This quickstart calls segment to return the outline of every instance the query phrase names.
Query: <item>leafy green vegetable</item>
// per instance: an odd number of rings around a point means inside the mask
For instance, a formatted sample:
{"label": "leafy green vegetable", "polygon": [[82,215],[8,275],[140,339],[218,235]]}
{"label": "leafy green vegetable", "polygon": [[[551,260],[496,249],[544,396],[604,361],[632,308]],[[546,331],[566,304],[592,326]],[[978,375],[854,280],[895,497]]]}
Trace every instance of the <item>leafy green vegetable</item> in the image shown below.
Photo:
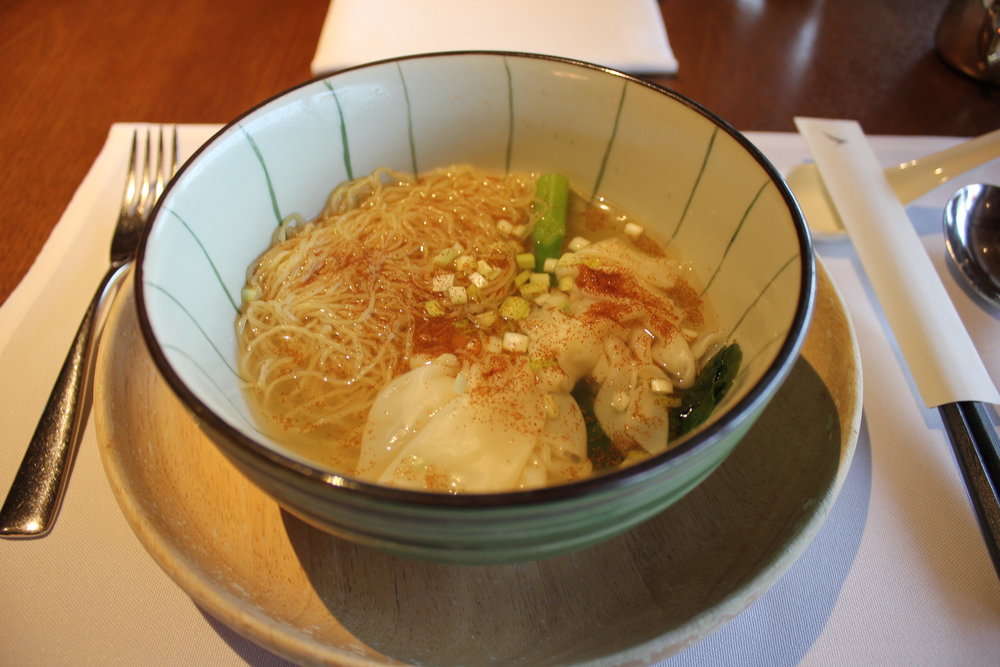
{"label": "leafy green vegetable", "polygon": [[[669,410],[669,437],[671,441],[689,432],[704,423],[731,387],[742,363],[742,352],[738,344],[733,343],[721,349],[699,373],[693,386],[675,395],[680,401],[678,406]],[[587,453],[596,471],[601,471],[617,467],[626,459],[626,453],[614,445],[611,439],[603,430],[594,412],[596,389],[590,381],[583,380],[574,387],[571,394],[582,411],[587,435]]]}
{"label": "leafy green vegetable", "polygon": [[584,380],[577,383],[571,393],[581,410],[586,428],[587,440],[587,454],[596,471],[606,470],[617,466],[623,461],[626,454],[614,446],[610,438],[603,430],[594,412],[594,399],[596,394],[594,388],[589,381]]}
{"label": "leafy green vegetable", "polygon": [[543,272],[546,258],[560,258],[566,233],[566,216],[569,192],[569,183],[567,178],[560,174],[548,173],[540,176],[536,183],[536,195],[540,202],[541,215],[535,224],[532,233],[536,266],[536,271]]}
{"label": "leafy green vegetable", "polygon": [[680,394],[680,405],[670,410],[670,440],[690,432],[698,426],[705,422],[732,385],[742,363],[742,353],[738,344],[734,343],[721,349],[701,371],[692,387]]}

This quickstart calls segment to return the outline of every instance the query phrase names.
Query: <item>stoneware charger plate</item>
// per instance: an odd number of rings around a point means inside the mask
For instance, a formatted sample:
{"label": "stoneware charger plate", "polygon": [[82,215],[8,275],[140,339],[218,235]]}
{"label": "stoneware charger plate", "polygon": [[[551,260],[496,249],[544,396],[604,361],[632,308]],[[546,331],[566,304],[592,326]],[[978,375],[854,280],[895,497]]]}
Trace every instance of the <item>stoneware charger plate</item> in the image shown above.
{"label": "stoneware charger plate", "polygon": [[244,478],[206,438],[154,368],[138,329],[131,285],[122,293],[110,317],[98,362],[94,407],[101,455],[111,487],[130,526],[153,559],[206,612],[258,644],[299,663],[352,665],[419,664],[650,664],[708,635],[747,607],[789,568],[818,530],[834,503],[852,458],[861,417],[861,374],[856,339],[840,296],[820,266],[815,315],[801,358],[769,407],[727,461],[687,497],[644,524],[595,547],[548,559],[501,566],[442,565],[393,557],[320,532],[288,514]]}

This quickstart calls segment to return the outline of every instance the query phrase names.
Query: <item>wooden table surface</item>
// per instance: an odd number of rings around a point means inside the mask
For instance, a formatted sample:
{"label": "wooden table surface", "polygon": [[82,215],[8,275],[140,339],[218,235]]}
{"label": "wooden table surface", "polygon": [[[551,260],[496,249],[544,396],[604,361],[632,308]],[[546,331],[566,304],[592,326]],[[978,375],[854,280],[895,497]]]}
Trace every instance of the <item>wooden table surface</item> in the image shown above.
{"label": "wooden table surface", "polygon": [[[0,0],[0,229],[0,302],[4,301],[25,274],[105,141],[109,125],[115,121],[190,122],[223,123],[256,103],[311,77],[309,67],[330,0],[173,0],[169,2],[136,2],[132,0]],[[934,31],[946,4],[945,0],[662,0],[660,4],[681,72],[675,76],[654,79],[713,110],[741,130],[793,131],[793,115],[855,118],[871,134],[975,135],[1000,127],[1000,89],[972,80],[950,69],[934,51]]]}

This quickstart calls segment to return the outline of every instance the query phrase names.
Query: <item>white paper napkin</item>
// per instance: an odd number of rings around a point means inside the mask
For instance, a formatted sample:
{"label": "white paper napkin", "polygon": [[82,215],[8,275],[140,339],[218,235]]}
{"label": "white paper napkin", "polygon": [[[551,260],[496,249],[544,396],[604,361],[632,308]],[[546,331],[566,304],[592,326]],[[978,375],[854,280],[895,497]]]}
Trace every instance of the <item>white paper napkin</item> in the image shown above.
{"label": "white paper napkin", "polygon": [[977,401],[1000,404],[1000,395],[986,370],[964,325],[922,245],[902,205],[892,190],[870,145],[856,121],[806,118],[796,118],[795,122],[817,162],[820,172],[890,323],[926,406],[933,407],[957,401]]}
{"label": "white paper napkin", "polygon": [[655,0],[333,0],[322,30],[311,71],[317,76],[366,62],[415,53],[462,50],[493,50],[530,52],[578,59],[633,73],[672,74],[677,72],[678,64],[670,46],[660,10]]}

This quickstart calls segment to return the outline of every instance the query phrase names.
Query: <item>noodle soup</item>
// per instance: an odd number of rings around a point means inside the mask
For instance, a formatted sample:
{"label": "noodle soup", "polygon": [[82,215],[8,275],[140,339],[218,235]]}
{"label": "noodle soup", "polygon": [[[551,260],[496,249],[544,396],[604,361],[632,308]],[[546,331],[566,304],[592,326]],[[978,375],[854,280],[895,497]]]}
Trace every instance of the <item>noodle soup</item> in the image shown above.
{"label": "noodle soup", "polygon": [[383,169],[335,188],[317,219],[288,218],[276,229],[272,246],[250,267],[237,326],[241,378],[262,429],[303,455],[349,476],[392,486],[448,493],[478,493],[528,489],[573,481],[663,452],[705,419],[731,383],[740,362],[739,348],[726,343],[706,322],[707,311],[680,258],[614,206],[577,197],[558,174],[491,173],[470,166],[453,166],[414,176]]}

